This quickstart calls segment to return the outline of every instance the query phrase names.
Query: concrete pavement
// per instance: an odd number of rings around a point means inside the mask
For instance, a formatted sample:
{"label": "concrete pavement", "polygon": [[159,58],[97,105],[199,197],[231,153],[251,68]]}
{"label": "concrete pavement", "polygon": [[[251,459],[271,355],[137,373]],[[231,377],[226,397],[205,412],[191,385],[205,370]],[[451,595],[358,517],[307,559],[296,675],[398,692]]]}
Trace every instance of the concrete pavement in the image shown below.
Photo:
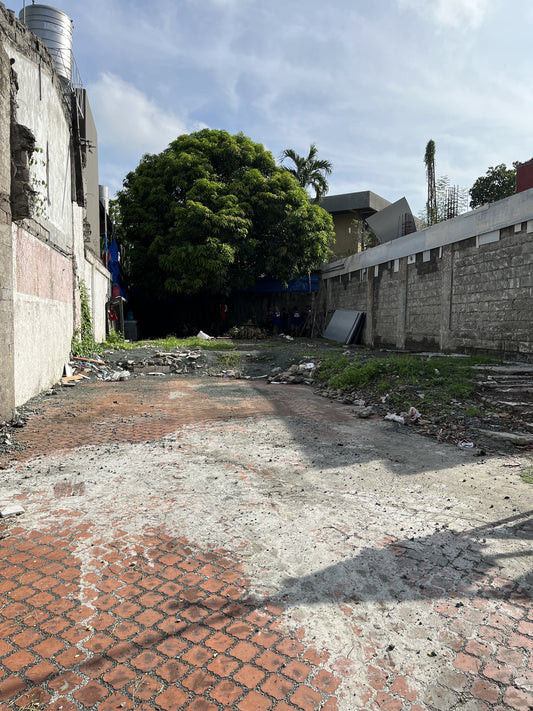
{"label": "concrete pavement", "polygon": [[495,456],[482,460],[465,451],[421,437],[390,422],[355,420],[348,407],[318,398],[310,388],[245,381],[167,378],[155,381],[141,378],[122,383],[90,383],[49,398],[18,435],[25,448],[14,461],[0,460],[0,500],[21,503],[26,513],[5,523],[0,544],[0,709],[90,709],[291,710],[484,711],[529,711],[533,708],[532,487],[517,475],[532,465],[525,457]]}

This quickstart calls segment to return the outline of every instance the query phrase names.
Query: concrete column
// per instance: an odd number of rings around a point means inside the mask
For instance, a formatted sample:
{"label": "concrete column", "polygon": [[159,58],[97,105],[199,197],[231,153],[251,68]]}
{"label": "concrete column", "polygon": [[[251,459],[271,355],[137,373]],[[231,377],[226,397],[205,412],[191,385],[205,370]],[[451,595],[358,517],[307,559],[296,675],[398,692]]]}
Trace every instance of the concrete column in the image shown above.
{"label": "concrete column", "polygon": [[0,45],[0,144],[4,148],[0,153],[0,335],[0,421],[8,420],[13,417],[15,406],[14,377],[14,298],[13,294],[14,284],[13,246],[11,228],[11,210],[10,203],[11,181],[10,136],[10,113],[11,97],[10,74],[10,59]]}
{"label": "concrete column", "polygon": [[402,350],[405,348],[406,336],[406,324],[408,293],[407,268],[407,257],[401,257],[400,262],[398,276],[398,308],[397,315],[396,338],[396,348]]}
{"label": "concrete column", "polygon": [[367,309],[363,334],[363,341],[366,346],[370,347],[374,347],[374,335],[375,321],[374,310],[375,306],[374,299],[374,268],[372,267],[367,270]]}
{"label": "concrete column", "polygon": [[453,269],[454,245],[450,244],[442,247],[441,268],[441,295],[440,302],[441,306],[440,313],[440,349],[443,351],[452,350],[454,346],[451,328],[452,298],[453,284]]}

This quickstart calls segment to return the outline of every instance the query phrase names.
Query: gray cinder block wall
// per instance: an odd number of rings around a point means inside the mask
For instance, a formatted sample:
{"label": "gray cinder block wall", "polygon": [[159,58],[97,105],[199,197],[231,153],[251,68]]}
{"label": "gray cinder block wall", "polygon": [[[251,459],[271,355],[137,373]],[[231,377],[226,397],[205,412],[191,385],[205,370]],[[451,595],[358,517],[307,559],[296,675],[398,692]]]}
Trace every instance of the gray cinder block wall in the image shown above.
{"label": "gray cinder block wall", "polygon": [[323,267],[317,308],[327,311],[342,308],[365,311],[367,315],[363,341],[367,346],[415,350],[472,351],[533,360],[533,189],[445,222]]}

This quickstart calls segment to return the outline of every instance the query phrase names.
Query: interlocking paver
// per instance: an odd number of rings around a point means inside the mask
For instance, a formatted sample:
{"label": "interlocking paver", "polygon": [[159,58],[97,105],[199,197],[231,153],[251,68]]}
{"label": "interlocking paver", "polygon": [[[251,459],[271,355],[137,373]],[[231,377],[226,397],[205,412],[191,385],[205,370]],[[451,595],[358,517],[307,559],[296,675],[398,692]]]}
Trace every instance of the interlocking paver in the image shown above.
{"label": "interlocking paver", "polygon": [[[350,567],[344,579],[332,565],[330,575],[338,580],[325,604],[336,607],[344,628],[352,630],[352,644],[340,652],[312,646],[305,624],[290,618],[293,592],[285,590],[284,603],[254,589],[253,575],[241,565],[239,550],[247,551],[248,541],[237,538],[232,550],[190,541],[164,514],[176,506],[194,507],[201,522],[204,491],[177,505],[177,494],[169,489],[164,496],[148,491],[143,512],[132,510],[119,522],[113,518],[113,502],[103,502],[110,521],[108,530],[91,520],[90,485],[77,481],[75,472],[71,480],[26,489],[20,500],[39,523],[27,526],[23,517],[10,524],[8,537],[0,539],[0,593],[5,599],[0,611],[0,710],[25,707],[34,698],[52,711],[80,709],[190,709],[194,711],[294,709],[420,711],[451,708],[456,702],[469,710],[530,711],[533,679],[533,615],[530,596],[494,563],[486,568],[479,542],[447,528],[426,534],[393,535],[374,526],[369,516],[366,529],[354,534],[350,525],[332,526],[322,508],[310,538],[326,548],[333,561],[345,539],[358,551],[360,566]],[[192,425],[201,429],[207,420],[240,431],[238,421],[275,416],[304,417],[319,438],[330,421],[346,427],[353,421],[347,410],[295,388],[290,397],[258,383],[239,383],[245,394],[238,403],[206,394],[197,382],[178,380],[147,384],[137,381],[112,389],[116,407],[109,413],[109,385],[81,387],[72,403],[45,406],[37,427],[30,421],[20,438],[33,447],[16,454],[21,468],[33,453],[134,441],[166,444],[162,439]],[[419,660],[438,669],[434,684],[426,687],[417,667],[405,668],[401,651],[362,618],[375,601],[351,590],[350,583],[368,574],[375,562],[364,553],[371,546],[381,553],[379,575],[390,571],[401,584],[394,592],[398,598],[381,600],[384,628],[395,604],[404,610],[401,626],[415,625],[414,604],[429,610],[435,621],[431,646],[422,638]],[[255,515],[257,491],[250,484],[251,471],[262,483],[277,475],[251,453],[235,475],[250,516]],[[297,460],[291,463],[290,497],[306,468]],[[106,471],[99,485],[119,486],[121,471],[108,478]],[[347,498],[358,494],[355,482],[340,493]],[[186,456],[196,456],[184,445],[177,476]],[[180,390],[185,397],[169,399],[169,390]],[[341,690],[347,682],[355,702]],[[302,573],[302,591],[311,583]],[[207,427],[206,442],[217,430]],[[153,417],[144,417],[153,404]],[[272,503],[283,507],[282,496]],[[151,450],[157,463],[158,448]]]}

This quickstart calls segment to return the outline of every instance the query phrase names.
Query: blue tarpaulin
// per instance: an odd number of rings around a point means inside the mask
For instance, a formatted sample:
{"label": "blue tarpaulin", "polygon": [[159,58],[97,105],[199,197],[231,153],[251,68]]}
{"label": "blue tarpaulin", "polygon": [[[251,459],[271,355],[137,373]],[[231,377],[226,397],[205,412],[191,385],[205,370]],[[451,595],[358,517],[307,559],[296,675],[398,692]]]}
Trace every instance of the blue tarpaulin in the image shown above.
{"label": "blue tarpaulin", "polygon": [[266,277],[261,278],[252,286],[245,291],[248,293],[282,293],[286,292],[297,293],[301,293],[318,292],[319,279],[317,275],[309,277],[306,276],[290,280],[286,286],[280,281]]}

